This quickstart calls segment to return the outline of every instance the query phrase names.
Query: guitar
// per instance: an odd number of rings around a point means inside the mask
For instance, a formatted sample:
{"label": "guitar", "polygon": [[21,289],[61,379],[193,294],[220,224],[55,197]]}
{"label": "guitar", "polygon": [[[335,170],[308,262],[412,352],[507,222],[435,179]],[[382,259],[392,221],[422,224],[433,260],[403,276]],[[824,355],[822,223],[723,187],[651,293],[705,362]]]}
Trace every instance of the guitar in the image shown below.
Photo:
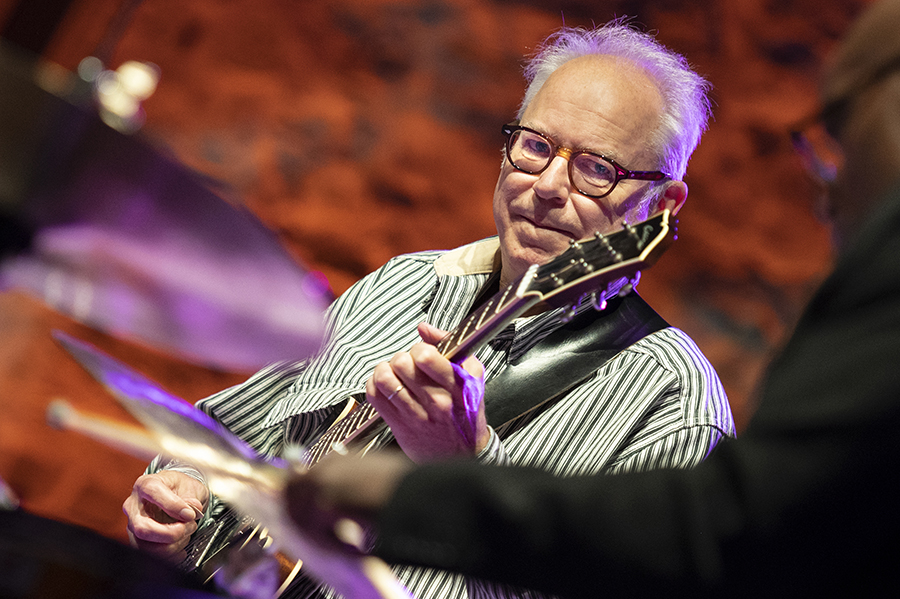
{"label": "guitar", "polygon": [[[565,307],[568,318],[574,315],[577,307],[587,300],[599,311],[605,307],[604,293],[611,282],[630,277],[653,264],[673,240],[670,210],[665,210],[638,224],[624,225],[623,229],[608,235],[596,234],[590,238],[570,242],[570,247],[548,263],[532,266],[519,278],[485,302],[438,342],[437,349],[452,362],[460,363],[486,343],[517,317],[542,302],[553,308]],[[370,404],[349,399],[332,417],[327,428],[314,444],[306,449],[302,461],[310,468],[331,451],[366,450],[387,426]],[[188,549],[187,567],[198,569],[210,577],[221,566],[228,551],[239,543],[245,546],[253,540],[264,545],[271,541],[254,523],[227,508],[217,523],[196,532]],[[277,594],[284,590],[299,570],[300,564],[281,563],[283,583]],[[630,283],[619,293],[626,293],[631,287]]]}

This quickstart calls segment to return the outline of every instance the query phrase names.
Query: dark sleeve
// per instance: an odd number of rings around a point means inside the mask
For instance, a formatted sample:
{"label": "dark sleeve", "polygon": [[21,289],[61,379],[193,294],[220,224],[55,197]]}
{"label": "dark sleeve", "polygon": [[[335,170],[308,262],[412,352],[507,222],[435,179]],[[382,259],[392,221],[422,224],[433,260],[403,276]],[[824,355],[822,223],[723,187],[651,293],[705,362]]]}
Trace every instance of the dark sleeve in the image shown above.
{"label": "dark sleeve", "polygon": [[833,596],[896,588],[900,579],[893,549],[900,532],[897,498],[900,487],[900,245],[900,211],[894,209],[847,254],[811,304],[791,340],[771,368],[759,408],[749,428],[736,440],[726,440],[697,469],[561,479],[535,470],[479,466],[467,463],[421,468],[406,477],[378,521],[378,554],[389,561],[433,566],[567,596],[647,596],[658,593],[698,596]]}
{"label": "dark sleeve", "polygon": [[[698,521],[693,531],[687,530],[688,522],[700,520],[706,498],[685,485],[683,498],[669,502],[657,502],[659,490],[674,481],[675,471],[663,471],[644,476],[630,474],[608,477],[556,478],[544,471],[520,468],[461,465],[421,468],[406,478],[378,522],[379,545],[375,551],[389,562],[406,562],[461,571],[469,575],[567,596],[597,596],[609,592],[616,597],[634,590],[630,577],[641,574],[641,593],[659,588],[671,593],[673,582],[694,567],[716,569],[716,558]],[[673,542],[686,544],[673,552]]]}

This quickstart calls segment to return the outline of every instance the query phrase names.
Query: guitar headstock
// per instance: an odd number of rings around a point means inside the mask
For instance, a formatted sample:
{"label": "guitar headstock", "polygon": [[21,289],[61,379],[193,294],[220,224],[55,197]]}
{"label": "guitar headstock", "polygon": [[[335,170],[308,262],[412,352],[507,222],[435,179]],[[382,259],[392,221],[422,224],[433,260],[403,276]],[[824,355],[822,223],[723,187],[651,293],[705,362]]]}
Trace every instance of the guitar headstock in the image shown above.
{"label": "guitar headstock", "polygon": [[603,289],[609,283],[623,277],[629,277],[653,264],[673,240],[670,210],[665,210],[644,221],[633,225],[626,225],[622,230],[606,235],[600,235],[573,242],[567,250],[549,262],[537,268],[532,279],[524,282],[525,288],[523,295],[536,294],[545,302],[555,307],[571,305],[586,294]]}
{"label": "guitar headstock", "polygon": [[[470,355],[514,318],[541,301],[553,307],[572,306],[584,295],[603,289],[612,281],[630,276],[653,264],[672,240],[670,234],[670,210],[665,210],[638,224],[630,225],[615,233],[597,236],[572,243],[570,248],[546,264],[532,267],[507,287],[485,302],[436,345],[440,352],[448,358],[458,362]],[[598,297],[597,306],[602,303]]]}

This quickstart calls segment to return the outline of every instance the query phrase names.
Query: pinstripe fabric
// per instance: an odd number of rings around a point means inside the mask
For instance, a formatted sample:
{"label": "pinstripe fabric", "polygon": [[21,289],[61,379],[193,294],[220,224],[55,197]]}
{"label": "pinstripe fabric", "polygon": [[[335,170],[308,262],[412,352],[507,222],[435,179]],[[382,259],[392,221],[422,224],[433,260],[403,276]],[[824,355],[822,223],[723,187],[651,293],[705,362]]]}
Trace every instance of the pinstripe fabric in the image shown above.
{"label": "pinstripe fabric", "polygon": [[[611,359],[587,380],[548,406],[503,425],[479,459],[489,462],[534,466],[562,475],[621,472],[664,467],[687,468],[699,463],[723,436],[734,434],[734,426],[726,397],[715,371],[686,334],[670,327],[648,336]],[[327,342],[318,356],[300,363],[274,366],[254,375],[247,382],[197,403],[200,407],[265,454],[280,454],[287,444],[309,444],[311,432],[327,417],[329,407],[362,390],[375,365],[417,342],[416,325],[423,320],[449,331],[465,316],[490,271],[490,264],[467,265],[468,273],[439,274],[435,262],[455,255],[434,251],[397,257],[353,286],[328,309]],[[516,321],[476,353],[484,365],[488,380],[504,368],[511,356],[519,355],[561,325],[561,309]],[[396,573],[417,598],[524,596],[512,590],[422,568],[398,567]],[[298,588],[287,596],[307,596],[310,590]],[[489,249],[498,245],[495,237],[481,242]],[[213,505],[209,513],[215,515],[221,507]]]}

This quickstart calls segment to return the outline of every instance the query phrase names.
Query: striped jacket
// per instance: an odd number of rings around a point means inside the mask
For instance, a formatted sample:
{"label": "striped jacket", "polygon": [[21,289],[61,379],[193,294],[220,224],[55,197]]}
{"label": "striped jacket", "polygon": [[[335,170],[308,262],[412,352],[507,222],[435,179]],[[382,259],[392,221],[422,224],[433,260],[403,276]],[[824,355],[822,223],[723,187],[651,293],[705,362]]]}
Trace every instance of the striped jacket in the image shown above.
{"label": "striped jacket", "polygon": [[[487,462],[538,467],[560,475],[612,473],[660,468],[689,468],[700,462],[723,436],[734,436],[734,423],[724,390],[712,366],[686,334],[672,327],[648,335],[598,368],[594,374],[548,406],[510,422],[496,432],[480,458]],[[491,238],[449,251],[431,251],[399,256],[351,287],[328,309],[326,340],[320,352],[309,360],[264,369],[242,384],[198,402],[198,406],[264,454],[278,455],[292,444],[310,444],[313,431],[327,417],[332,406],[362,391],[375,365],[419,341],[415,326],[423,320],[449,331],[463,319],[497,262],[498,238]],[[563,323],[561,309],[516,320],[476,353],[484,366],[487,380]],[[441,572],[400,566],[394,570],[416,598],[425,599],[444,597],[532,595]],[[309,581],[288,591],[287,597],[308,595]],[[212,517],[220,509],[213,500]],[[593,309],[587,304],[577,310]]]}

